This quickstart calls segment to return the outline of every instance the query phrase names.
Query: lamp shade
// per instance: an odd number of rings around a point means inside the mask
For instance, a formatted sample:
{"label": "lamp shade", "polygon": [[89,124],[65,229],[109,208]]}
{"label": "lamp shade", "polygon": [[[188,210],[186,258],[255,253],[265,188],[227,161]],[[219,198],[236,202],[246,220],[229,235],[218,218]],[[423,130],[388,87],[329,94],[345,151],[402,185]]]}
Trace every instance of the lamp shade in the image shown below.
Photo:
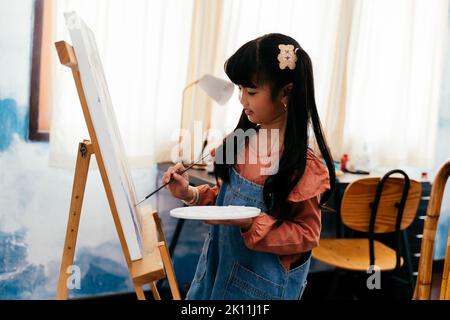
{"label": "lamp shade", "polygon": [[198,82],[198,84],[203,91],[220,105],[223,105],[228,102],[232,95],[234,90],[234,84],[230,82],[224,80],[207,74],[202,77]]}

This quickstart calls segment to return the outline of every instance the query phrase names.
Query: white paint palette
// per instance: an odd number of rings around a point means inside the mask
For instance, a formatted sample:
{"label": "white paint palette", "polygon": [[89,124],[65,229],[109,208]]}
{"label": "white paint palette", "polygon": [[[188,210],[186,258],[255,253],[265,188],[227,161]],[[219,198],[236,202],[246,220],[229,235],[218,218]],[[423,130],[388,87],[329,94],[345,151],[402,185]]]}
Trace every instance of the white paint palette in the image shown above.
{"label": "white paint palette", "polygon": [[200,220],[229,220],[251,218],[258,216],[262,211],[258,208],[254,207],[238,206],[193,206],[189,207],[183,207],[170,210],[170,215],[175,218],[183,219]]}

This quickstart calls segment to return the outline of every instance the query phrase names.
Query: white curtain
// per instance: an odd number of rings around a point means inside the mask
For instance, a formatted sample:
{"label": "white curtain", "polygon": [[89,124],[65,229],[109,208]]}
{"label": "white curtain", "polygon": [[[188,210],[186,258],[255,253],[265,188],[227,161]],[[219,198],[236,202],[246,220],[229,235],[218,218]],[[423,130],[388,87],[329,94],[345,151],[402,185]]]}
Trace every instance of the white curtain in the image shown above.
{"label": "white curtain", "polygon": [[[226,77],[223,71],[224,61],[244,43],[266,33],[281,32],[294,37],[311,57],[313,62],[317,105],[333,155],[337,161],[342,153],[348,153],[352,159],[360,157],[366,144],[372,166],[417,166],[429,168],[433,163],[437,124],[444,45],[448,36],[447,29],[448,0],[401,0],[397,1],[379,0],[302,0],[282,1],[260,0],[232,0],[224,2],[222,58],[216,70],[216,74]],[[227,132],[235,126],[242,109],[236,96],[224,107],[213,105],[213,126]]]}
{"label": "white curtain", "polygon": [[[190,41],[193,0],[135,0],[131,1],[119,0],[55,0],[54,41],[64,40],[71,43],[65,24],[63,13],[69,11],[76,11],[91,28],[96,36],[99,50],[128,160],[130,167],[148,167],[159,161],[169,160],[171,148],[178,142],[172,135],[180,127],[181,107],[181,94],[186,81]],[[53,115],[50,142],[50,163],[56,166],[73,167],[78,143],[85,138],[89,138],[70,69],[61,66],[54,53],[54,86]]]}
{"label": "white curtain", "polygon": [[[219,51],[222,33],[222,22],[223,4],[224,0],[195,0],[192,15],[193,18],[187,79],[187,83],[192,83],[200,79],[206,74],[213,74],[219,60],[222,58]],[[190,132],[189,144],[183,143],[183,160],[189,162],[198,160],[202,150],[206,132],[210,125],[212,99],[201,89],[199,85],[195,85],[186,89],[182,120],[182,129]]]}
{"label": "white curtain", "polygon": [[[427,168],[433,165],[444,48],[448,36],[447,19],[449,0],[400,0],[396,1],[346,0],[225,0],[223,4],[221,27],[217,37],[222,41],[216,41],[218,55],[212,74],[226,79],[223,69],[224,61],[244,43],[266,33],[282,32],[296,39],[312,58],[314,70],[317,106],[334,157],[337,161],[342,153],[349,153],[351,159],[357,159],[367,145],[371,166],[416,166]],[[68,39],[62,15],[63,11],[76,10],[92,28],[96,36],[130,165],[145,166],[160,160],[169,160],[171,150],[177,139],[173,135],[180,126],[182,88],[187,83],[190,48],[199,35],[191,35],[191,31],[202,33],[201,29],[194,31],[191,24],[194,0],[147,1],[99,0],[57,0],[55,40]],[[51,132],[51,162],[55,164],[67,163],[68,155],[74,156],[77,143],[87,135],[70,73],[55,62],[55,96],[53,124]],[[222,107],[213,102],[211,126],[225,134],[235,126],[242,109],[239,103],[236,91],[230,102]],[[215,15],[215,6],[207,6],[204,16]],[[211,28],[211,23],[207,23],[203,28]]]}
{"label": "white curtain", "polygon": [[360,153],[366,143],[373,165],[394,166],[411,166],[430,168],[434,165],[434,161],[442,72],[444,68],[444,60],[445,44],[448,37],[447,22],[449,0],[401,0],[397,1],[379,0],[377,1],[356,1],[355,7],[349,53],[346,118],[345,116],[344,150],[356,156]]}
{"label": "white curtain", "polygon": [[[330,76],[333,66],[334,53],[336,44],[336,33],[343,1],[339,0],[287,0],[283,1],[263,0],[232,0],[224,1],[223,24],[222,29],[224,34],[221,51],[222,55],[215,73],[226,78],[223,68],[225,61],[243,44],[262,35],[269,33],[283,33],[295,38],[311,57],[314,64],[316,95],[319,111],[323,117],[325,110],[325,105],[324,101],[327,97]],[[242,108],[238,100],[238,93],[236,89],[235,95],[226,106],[219,106],[214,103],[212,125],[224,132],[228,132],[237,124]]]}

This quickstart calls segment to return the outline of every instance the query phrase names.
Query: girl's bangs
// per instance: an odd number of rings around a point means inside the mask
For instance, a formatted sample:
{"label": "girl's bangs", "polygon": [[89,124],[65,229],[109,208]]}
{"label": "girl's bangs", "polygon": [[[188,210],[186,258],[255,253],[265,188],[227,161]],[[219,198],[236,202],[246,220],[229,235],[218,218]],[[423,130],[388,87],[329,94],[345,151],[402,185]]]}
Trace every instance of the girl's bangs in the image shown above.
{"label": "girl's bangs", "polygon": [[257,88],[257,82],[255,78],[257,66],[256,46],[250,42],[245,45],[239,49],[236,53],[227,60],[225,64],[225,72],[229,78],[234,84],[239,85],[250,88]]}

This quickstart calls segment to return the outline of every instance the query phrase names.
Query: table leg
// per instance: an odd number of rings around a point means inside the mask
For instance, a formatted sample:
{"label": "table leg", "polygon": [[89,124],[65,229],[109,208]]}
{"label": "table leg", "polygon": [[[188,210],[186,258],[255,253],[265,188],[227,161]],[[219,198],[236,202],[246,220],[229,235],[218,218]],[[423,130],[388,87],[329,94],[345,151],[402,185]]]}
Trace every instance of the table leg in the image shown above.
{"label": "table leg", "polygon": [[169,249],[170,256],[173,256],[174,251],[176,247],[178,240],[184,224],[185,220],[183,219],[178,219],[176,227],[172,238],[170,242]]}

